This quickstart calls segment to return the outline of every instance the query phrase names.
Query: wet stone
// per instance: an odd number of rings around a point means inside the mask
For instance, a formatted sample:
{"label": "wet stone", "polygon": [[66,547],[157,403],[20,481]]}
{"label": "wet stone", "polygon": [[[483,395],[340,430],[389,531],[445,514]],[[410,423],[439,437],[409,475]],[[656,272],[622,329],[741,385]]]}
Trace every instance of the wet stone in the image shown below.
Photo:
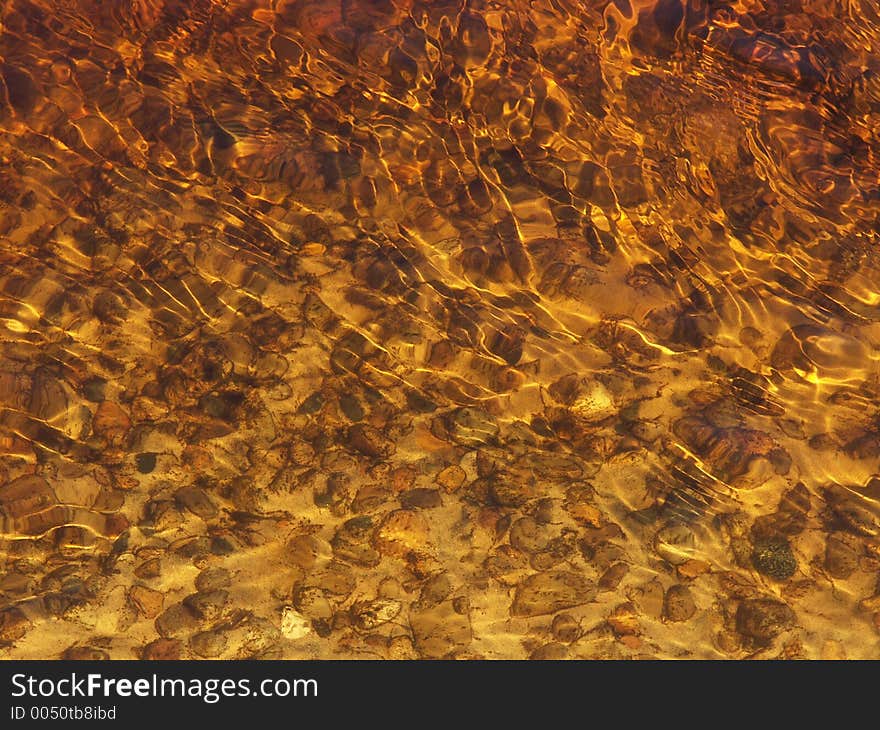
{"label": "wet stone", "polygon": [[573,536],[570,532],[553,538],[549,540],[544,548],[531,556],[530,564],[535,570],[544,571],[556,566],[572,557],[576,552],[577,548],[573,541]]}
{"label": "wet stone", "polygon": [[842,579],[848,578],[858,569],[859,559],[864,551],[858,539],[846,533],[839,532],[828,535],[825,542],[824,567],[833,578]]}
{"label": "wet stone", "polygon": [[595,586],[590,580],[577,572],[561,570],[554,570],[531,575],[523,580],[517,587],[511,609],[511,615],[528,617],[554,613],[560,610],[580,605],[592,601],[596,594]]}
{"label": "wet stone", "polygon": [[211,590],[190,595],[183,599],[183,604],[198,618],[205,621],[215,621],[222,616],[229,601],[229,595],[227,591],[223,590]]}
{"label": "wet stone", "polygon": [[379,564],[381,557],[379,553],[370,542],[374,529],[374,525],[371,518],[365,516],[351,519],[342,524],[336,532],[331,542],[332,549],[335,556],[342,560],[366,567],[372,567]]}
{"label": "wet stone", "polygon": [[346,513],[352,501],[351,478],[342,472],[334,472],[328,476],[325,486],[322,490],[315,489],[314,501],[317,506],[327,508],[335,515],[342,515]]}
{"label": "wet stone", "polygon": [[507,585],[516,582],[526,570],[529,563],[528,555],[508,545],[501,545],[490,553],[483,562],[483,568],[487,575],[492,577]]}
{"label": "wet stone", "polygon": [[388,658],[392,660],[411,660],[418,659],[418,655],[416,652],[411,638],[407,636],[399,636],[391,639],[388,644]]}
{"label": "wet stone", "polygon": [[347,596],[354,590],[357,585],[357,579],[354,571],[347,565],[341,562],[333,561],[326,568],[310,577],[328,594],[336,596]]}
{"label": "wet stone", "polygon": [[621,581],[629,571],[629,566],[621,562],[610,565],[602,574],[597,582],[597,586],[600,591],[612,591],[616,590]]}
{"label": "wet stone", "polygon": [[391,491],[379,485],[365,485],[359,489],[351,503],[350,507],[352,512],[357,513],[365,513],[377,511],[386,505],[393,499]]}
{"label": "wet stone", "polygon": [[217,515],[217,508],[213,502],[203,490],[197,487],[184,487],[175,492],[175,500],[177,504],[205,520],[209,520],[213,518]]}
{"label": "wet stone", "polygon": [[148,619],[156,618],[162,611],[164,600],[164,596],[161,592],[142,586],[134,586],[129,593],[129,598],[141,615]]}
{"label": "wet stone", "polygon": [[0,506],[6,514],[14,518],[26,517],[34,513],[38,513],[57,502],[57,498],[46,480],[34,475],[25,475],[0,486]]}
{"label": "wet stone", "polygon": [[538,523],[534,518],[527,516],[519,519],[511,525],[509,536],[509,540],[511,545],[518,550],[528,553],[534,553],[539,552],[546,547],[549,539],[545,530],[540,527]]}
{"label": "wet stone", "polygon": [[212,544],[212,540],[205,536],[201,536],[194,538],[186,538],[178,543],[173,544],[171,547],[177,554],[187,558],[196,558],[211,551]]}
{"label": "wet stone", "polygon": [[189,642],[190,648],[195,655],[204,658],[214,658],[218,657],[225,651],[228,641],[226,635],[219,631],[204,631],[196,634],[192,636]]}
{"label": "wet stone", "polygon": [[371,630],[394,619],[400,614],[402,607],[401,602],[393,599],[378,599],[370,601],[363,601],[355,603],[350,610],[356,626],[363,630]]}
{"label": "wet stone", "polygon": [[316,625],[323,625],[323,619],[318,619],[313,622],[309,620],[307,616],[293,610],[289,607],[285,607],[282,612],[280,632],[285,639],[294,640],[299,640],[308,636]]}
{"label": "wet stone", "polygon": [[377,550],[387,555],[402,557],[412,553],[424,553],[430,549],[430,532],[427,520],[418,513],[410,510],[398,510],[388,514],[377,529],[374,538],[374,544]]}
{"label": "wet stone", "polygon": [[673,585],[666,592],[664,600],[664,616],[667,621],[674,622],[679,622],[688,621],[696,612],[696,605],[691,591],[687,586],[681,585]]}
{"label": "wet stone", "polygon": [[466,480],[467,476],[465,471],[459,465],[452,465],[440,471],[435,478],[435,482],[448,493],[454,492],[462,486]]}
{"label": "wet stone", "polygon": [[392,455],[396,449],[394,442],[389,439],[380,431],[374,427],[363,424],[359,424],[349,429],[347,441],[351,448],[360,453],[372,458],[386,458]]}
{"label": "wet stone", "polygon": [[498,434],[500,429],[495,419],[489,414],[484,411],[474,408],[460,408],[447,416],[447,430],[453,441],[458,444],[471,447],[483,445],[493,440]]}
{"label": "wet stone", "polygon": [[24,637],[30,627],[30,622],[24,612],[20,609],[16,607],[11,607],[0,610],[0,642],[6,643],[16,641]]}
{"label": "wet stone", "polygon": [[599,527],[602,523],[602,513],[592,502],[591,496],[585,493],[575,494],[581,490],[568,490],[566,500],[564,506],[565,510],[576,520],[581,523],[595,527]]}
{"label": "wet stone", "polygon": [[287,554],[290,561],[304,570],[310,570],[315,564],[319,555],[329,550],[329,545],[312,535],[298,535],[289,541],[287,548]]}
{"label": "wet stone", "polygon": [[210,541],[210,551],[212,555],[219,556],[227,556],[233,554],[236,550],[236,545],[226,537],[222,536],[215,536]]}
{"label": "wet stone", "polygon": [[836,527],[851,534],[872,537],[880,536],[880,517],[872,500],[867,500],[854,491],[837,484],[826,487],[825,494],[832,515],[837,524]]}
{"label": "wet stone", "polygon": [[489,492],[492,499],[499,505],[505,507],[520,507],[531,501],[539,498],[545,494],[544,490],[536,484],[534,480],[523,476],[510,474],[500,474],[492,477],[489,482]]}
{"label": "wet stone", "polygon": [[108,382],[102,378],[90,378],[83,384],[82,389],[83,396],[88,400],[92,402],[99,403],[105,400],[105,389]]}
{"label": "wet stone", "polygon": [[766,598],[745,599],[736,610],[736,626],[738,633],[761,642],[770,642],[785,630],[793,626],[795,621],[795,614],[788,605],[777,600]]}
{"label": "wet stone", "polygon": [[581,628],[579,623],[571,614],[563,613],[558,613],[554,618],[551,627],[551,631],[554,638],[558,641],[564,643],[571,643],[577,640],[581,634]]}
{"label": "wet stone", "polygon": [[626,602],[615,607],[607,618],[607,622],[616,635],[621,637],[638,635],[641,631],[638,614],[635,606],[633,602]]}
{"label": "wet stone", "polygon": [[365,412],[359,401],[354,396],[347,394],[339,396],[339,402],[340,408],[345,416],[350,420],[354,422],[360,421],[364,418]]}
{"label": "wet stone", "polygon": [[626,557],[625,550],[620,546],[609,541],[602,541],[595,544],[590,544],[582,540],[579,546],[582,553],[587,560],[599,570],[603,572],[610,568],[614,563],[623,561]]}
{"label": "wet stone", "polygon": [[468,614],[458,612],[450,600],[438,604],[420,609],[414,608],[410,611],[409,620],[413,635],[415,648],[421,658],[430,659],[441,659],[458,649],[463,649],[470,644],[472,637],[471,624]]}
{"label": "wet stone", "polygon": [[315,392],[303,400],[299,407],[298,411],[299,413],[311,415],[319,411],[324,406],[324,396],[319,392]]}
{"label": "wet stone", "polygon": [[409,509],[432,509],[442,506],[442,503],[439,491],[434,489],[422,488],[417,488],[408,491],[401,494],[399,499],[402,507]]}
{"label": "wet stone", "polygon": [[293,603],[296,609],[304,616],[314,620],[325,620],[330,619],[333,615],[333,609],[323,590],[319,587],[315,586],[302,586],[295,589],[293,595]]}
{"label": "wet stone", "polygon": [[782,538],[772,538],[756,541],[751,556],[751,561],[755,568],[759,572],[777,581],[783,581],[789,579],[797,569],[797,563],[790,545],[788,541]]}
{"label": "wet stone", "polygon": [[198,619],[187,607],[180,603],[176,603],[165,609],[163,613],[156,618],[155,623],[156,630],[159,635],[165,638],[172,638],[188,634],[195,630],[197,630],[200,624]]}
{"label": "wet stone", "polygon": [[756,541],[763,539],[771,539],[781,536],[793,536],[801,533],[805,529],[807,521],[807,515],[810,510],[810,499],[809,492],[803,484],[799,484],[784,494],[775,513],[757,517],[752,528],[752,533]]}
{"label": "wet stone", "polygon": [[8,573],[0,577],[0,593],[11,595],[19,595],[27,592],[33,588],[33,579],[29,576],[17,573]]}
{"label": "wet stone", "polygon": [[150,473],[155,469],[157,460],[157,454],[150,452],[147,452],[136,455],[136,462],[137,470],[141,473],[146,474]]}
{"label": "wet stone", "polygon": [[[580,477],[592,475],[598,468],[598,466],[594,469],[581,458],[566,454],[531,451],[524,454],[517,462],[520,472],[524,471],[533,472],[538,478],[543,479],[564,482],[571,480],[576,480]],[[592,454],[582,454],[583,458]]]}
{"label": "wet stone", "polygon": [[757,585],[753,579],[735,572],[729,571],[718,574],[719,587],[728,597],[739,599],[755,596],[758,591]]}
{"label": "wet stone", "polygon": [[199,573],[195,580],[195,586],[198,592],[202,593],[227,588],[231,585],[232,579],[230,572],[224,568],[217,567],[215,568],[209,568]]}
{"label": "wet stone", "polygon": [[809,446],[816,451],[832,451],[838,448],[838,444],[834,437],[830,434],[825,433],[821,434],[816,434],[809,439]]}
{"label": "wet stone", "polygon": [[579,392],[571,404],[571,409],[576,416],[589,422],[601,421],[615,413],[615,406],[611,395],[606,387],[598,381],[592,381],[582,385]]}
{"label": "wet stone", "polygon": [[742,638],[736,632],[729,630],[719,632],[716,636],[716,643],[719,649],[726,654],[733,655],[741,649]]}
{"label": "wet stone", "polygon": [[428,607],[439,604],[448,598],[453,590],[450,578],[447,573],[441,573],[427,580],[422,588],[419,599],[420,606]]}
{"label": "wet stone", "polygon": [[106,400],[100,403],[92,419],[91,427],[94,433],[109,440],[117,441],[121,440],[131,427],[131,421],[125,410],[118,404]]}
{"label": "wet stone", "polygon": [[379,598],[394,599],[401,599],[405,597],[407,592],[398,579],[391,577],[382,578],[382,580],[377,587],[377,595]]}
{"label": "wet stone", "polygon": [[656,578],[626,593],[636,607],[639,612],[656,619],[660,618],[663,612],[665,599],[665,594],[663,584]]}
{"label": "wet stone", "polygon": [[676,572],[680,579],[687,580],[692,580],[710,571],[712,566],[708,562],[694,559],[692,559],[678,566]]}

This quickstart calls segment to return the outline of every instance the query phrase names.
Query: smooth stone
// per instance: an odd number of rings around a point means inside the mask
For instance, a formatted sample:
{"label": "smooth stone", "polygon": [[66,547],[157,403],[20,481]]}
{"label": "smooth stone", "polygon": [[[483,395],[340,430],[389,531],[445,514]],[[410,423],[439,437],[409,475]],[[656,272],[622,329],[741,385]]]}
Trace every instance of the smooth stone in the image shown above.
{"label": "smooth stone", "polygon": [[511,610],[511,615],[527,617],[549,614],[586,603],[594,599],[596,595],[595,583],[578,573],[565,570],[552,570],[531,575],[526,578],[517,586]]}

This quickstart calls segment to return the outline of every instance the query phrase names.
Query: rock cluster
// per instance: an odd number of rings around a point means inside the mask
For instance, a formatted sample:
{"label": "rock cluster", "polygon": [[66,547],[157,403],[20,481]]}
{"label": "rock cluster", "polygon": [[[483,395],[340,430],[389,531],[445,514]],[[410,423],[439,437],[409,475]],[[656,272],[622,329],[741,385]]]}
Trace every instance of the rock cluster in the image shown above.
{"label": "rock cluster", "polygon": [[873,75],[878,39],[837,22],[823,4],[740,2],[718,15],[711,2],[679,19],[666,2],[645,2],[621,25],[622,3],[315,0],[280,2],[9,0],[0,25],[0,653],[11,658],[463,658],[798,657],[842,653],[874,657],[880,640],[880,459],[876,133],[880,89]]}

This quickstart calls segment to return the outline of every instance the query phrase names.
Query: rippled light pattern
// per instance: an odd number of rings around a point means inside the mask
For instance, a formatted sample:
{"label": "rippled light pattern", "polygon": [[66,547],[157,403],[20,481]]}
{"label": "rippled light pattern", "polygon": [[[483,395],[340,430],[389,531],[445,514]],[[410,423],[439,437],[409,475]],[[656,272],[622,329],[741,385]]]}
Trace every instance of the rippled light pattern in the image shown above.
{"label": "rippled light pattern", "polygon": [[880,255],[877,244],[880,197],[880,16],[875,0],[131,0],[8,0],[0,10],[0,656],[7,658],[876,658],[880,649]]}

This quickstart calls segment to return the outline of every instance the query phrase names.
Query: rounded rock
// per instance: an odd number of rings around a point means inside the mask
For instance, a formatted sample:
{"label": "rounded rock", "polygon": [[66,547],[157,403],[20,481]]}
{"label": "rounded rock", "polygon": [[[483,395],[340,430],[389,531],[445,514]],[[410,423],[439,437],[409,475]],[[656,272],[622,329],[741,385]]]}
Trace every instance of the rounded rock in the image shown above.
{"label": "rounded rock", "polygon": [[772,538],[755,542],[751,557],[751,561],[757,571],[777,581],[784,581],[790,578],[795,572],[797,568],[797,562],[788,541],[783,538]]}
{"label": "rounded rock", "polygon": [[688,587],[684,585],[673,585],[667,590],[664,600],[664,616],[668,622],[683,622],[689,620],[696,612],[696,605],[692,593]]}
{"label": "rounded rock", "polygon": [[380,525],[375,534],[373,542],[377,550],[384,554],[399,557],[403,557],[411,553],[425,553],[429,546],[429,526],[427,521],[417,512],[409,510],[397,510],[388,514]]}
{"label": "rounded rock", "polygon": [[794,612],[788,605],[776,600],[767,598],[745,599],[736,610],[736,628],[739,633],[763,643],[768,643],[785,630],[793,626],[795,618]]}
{"label": "rounded rock", "polygon": [[553,636],[556,641],[564,643],[571,643],[577,640],[581,634],[580,624],[575,617],[568,613],[559,613],[554,618],[551,627],[551,631]]}

